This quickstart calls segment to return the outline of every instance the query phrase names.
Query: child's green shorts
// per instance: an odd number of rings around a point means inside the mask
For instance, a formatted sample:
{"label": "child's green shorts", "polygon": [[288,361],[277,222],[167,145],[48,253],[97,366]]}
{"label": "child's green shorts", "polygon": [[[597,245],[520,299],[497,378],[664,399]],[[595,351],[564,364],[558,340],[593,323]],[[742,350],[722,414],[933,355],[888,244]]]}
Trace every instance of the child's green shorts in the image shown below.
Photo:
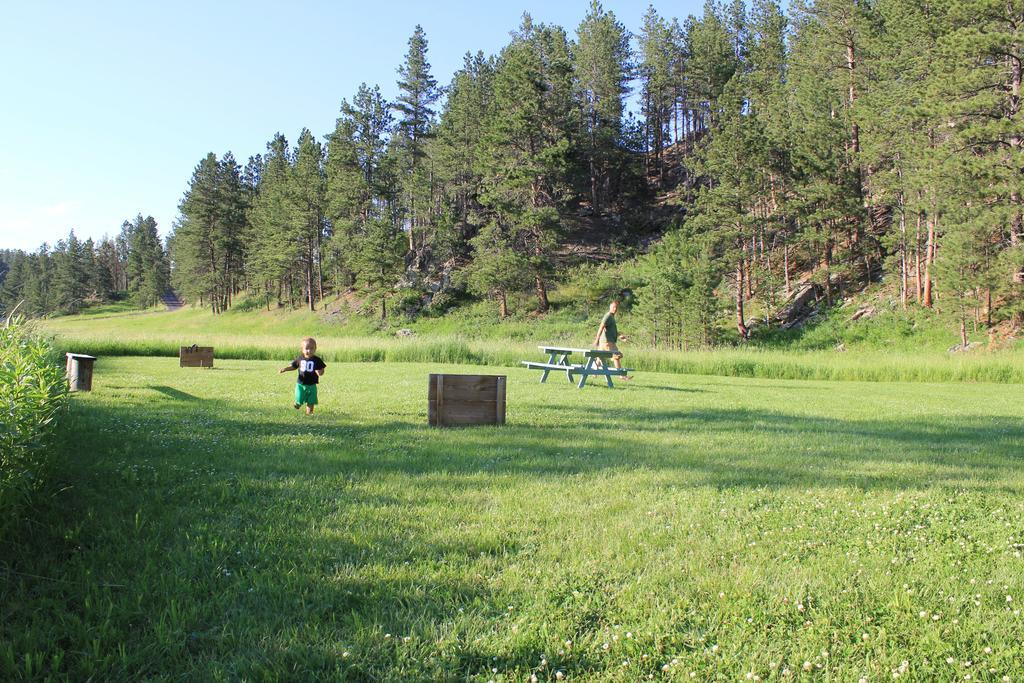
{"label": "child's green shorts", "polygon": [[297,382],[295,390],[295,404],[300,405],[304,404],[312,406],[318,404],[317,393],[317,384],[308,385]]}

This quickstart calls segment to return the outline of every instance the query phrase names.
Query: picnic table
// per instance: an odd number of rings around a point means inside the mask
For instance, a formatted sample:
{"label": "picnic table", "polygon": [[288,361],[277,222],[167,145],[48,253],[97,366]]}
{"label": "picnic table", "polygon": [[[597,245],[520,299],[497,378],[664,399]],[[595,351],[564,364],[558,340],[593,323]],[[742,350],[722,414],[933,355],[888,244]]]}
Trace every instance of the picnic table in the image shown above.
{"label": "picnic table", "polygon": [[[578,388],[583,388],[586,384],[588,378],[592,376],[604,376],[608,387],[613,387],[612,376],[624,376],[632,370],[626,368],[618,369],[610,366],[611,358],[616,352],[606,350],[563,347],[542,345],[538,347],[548,358],[546,362],[520,361],[523,365],[530,369],[538,369],[543,371],[540,382],[544,383],[551,371],[564,372],[569,383],[577,383]],[[579,356],[584,363],[572,363],[569,358],[574,355]],[[579,375],[578,383],[573,379],[573,375]],[[600,367],[596,364],[600,361]]]}

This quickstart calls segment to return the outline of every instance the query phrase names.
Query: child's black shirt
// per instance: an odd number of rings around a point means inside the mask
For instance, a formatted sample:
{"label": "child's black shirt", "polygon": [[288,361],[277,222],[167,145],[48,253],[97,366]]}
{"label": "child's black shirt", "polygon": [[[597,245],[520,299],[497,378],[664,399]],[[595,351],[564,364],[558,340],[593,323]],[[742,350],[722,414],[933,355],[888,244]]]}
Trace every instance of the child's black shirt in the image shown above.
{"label": "child's black shirt", "polygon": [[298,382],[305,385],[316,385],[319,381],[319,376],[316,371],[323,369],[327,366],[322,359],[315,354],[311,358],[307,359],[301,355],[291,362],[291,368],[299,370],[298,377]]}

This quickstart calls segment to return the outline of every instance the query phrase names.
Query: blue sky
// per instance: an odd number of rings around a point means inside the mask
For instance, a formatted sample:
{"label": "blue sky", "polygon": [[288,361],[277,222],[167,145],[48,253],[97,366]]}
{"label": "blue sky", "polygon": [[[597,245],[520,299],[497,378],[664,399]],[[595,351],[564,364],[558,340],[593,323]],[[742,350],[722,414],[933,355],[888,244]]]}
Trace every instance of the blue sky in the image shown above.
{"label": "blue sky", "polygon": [[[115,234],[123,221],[140,213],[155,217],[163,234],[169,231],[195,164],[209,152],[233,152],[240,163],[263,149],[277,130],[294,142],[306,126],[320,139],[333,129],[341,98],[350,98],[361,82],[380,85],[386,98],[394,97],[396,72],[417,22],[426,30],[433,75],[446,85],[467,51],[498,52],[526,10],[535,20],[562,25],[572,35],[586,12],[589,0],[494,2],[480,0],[349,2],[93,2],[8,0],[0,5],[0,129],[7,135],[0,154],[0,248],[36,249],[42,242],[55,242],[73,229],[82,238]],[[638,31],[649,0],[603,0],[630,31]],[[700,14],[702,0],[654,2],[663,17]]]}

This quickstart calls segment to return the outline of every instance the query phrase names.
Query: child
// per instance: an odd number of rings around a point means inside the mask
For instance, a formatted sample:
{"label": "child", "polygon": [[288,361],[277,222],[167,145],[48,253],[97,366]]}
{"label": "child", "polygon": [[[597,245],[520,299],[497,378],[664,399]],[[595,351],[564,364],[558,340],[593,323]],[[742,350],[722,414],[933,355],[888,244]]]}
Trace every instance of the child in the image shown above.
{"label": "child", "polygon": [[299,370],[295,392],[294,408],[299,409],[304,403],[306,406],[306,415],[312,415],[317,402],[317,386],[319,379],[324,373],[326,365],[320,357],[315,355],[317,346],[315,339],[308,337],[301,341],[301,355],[279,371],[279,373],[295,370]]}

